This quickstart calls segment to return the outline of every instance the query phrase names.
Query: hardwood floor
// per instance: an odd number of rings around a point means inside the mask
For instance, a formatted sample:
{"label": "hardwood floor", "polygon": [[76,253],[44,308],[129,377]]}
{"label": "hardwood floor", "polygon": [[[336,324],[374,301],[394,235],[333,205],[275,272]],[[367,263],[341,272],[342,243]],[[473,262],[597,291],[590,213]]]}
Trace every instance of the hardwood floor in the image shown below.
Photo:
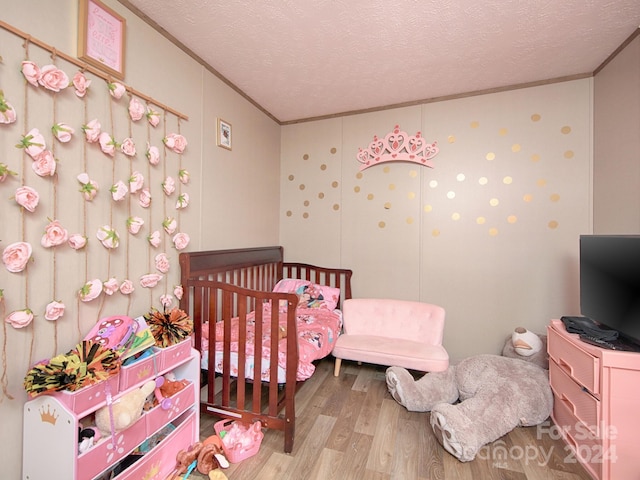
{"label": "hardwood floor", "polygon": [[[230,480],[270,479],[347,480],[475,480],[482,479],[525,480],[588,480],[592,479],[568,452],[563,441],[549,434],[549,425],[544,429],[536,427],[517,428],[492,444],[484,447],[473,462],[460,462],[444,450],[437,441],[429,425],[429,414],[410,412],[395,402],[387,390],[384,373],[385,367],[344,362],[340,377],[333,377],[333,357],[318,362],[316,373],[300,388],[296,398],[297,423],[293,453],[283,453],[283,432],[266,430],[259,453],[223,471]],[[213,434],[213,425],[219,418],[203,415],[201,419],[201,440]],[[203,479],[208,478],[195,472],[189,478]]]}

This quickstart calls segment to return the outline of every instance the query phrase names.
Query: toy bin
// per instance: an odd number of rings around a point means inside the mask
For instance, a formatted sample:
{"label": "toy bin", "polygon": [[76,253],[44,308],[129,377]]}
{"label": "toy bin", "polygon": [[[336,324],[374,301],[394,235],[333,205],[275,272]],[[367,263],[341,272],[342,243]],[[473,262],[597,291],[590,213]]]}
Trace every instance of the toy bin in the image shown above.
{"label": "toy bin", "polygon": [[147,356],[132,363],[122,366],[120,372],[120,377],[119,390],[123,392],[128,390],[142,382],[152,379],[156,377],[161,368],[160,361],[160,352],[155,347],[151,347]]}
{"label": "toy bin", "polygon": [[169,347],[163,348],[157,347],[160,352],[161,364],[161,370],[168,370],[176,366],[189,358],[191,350],[191,339],[188,338],[183,341]]}
{"label": "toy bin", "polygon": [[167,408],[163,408],[163,405],[158,405],[149,411],[144,415],[147,427],[147,435],[150,436],[158,431],[167,423],[173,420],[194,404],[195,400],[195,388],[192,381],[190,384],[170,397]]}
{"label": "toy bin", "polygon": [[80,414],[90,409],[95,405],[102,402],[106,402],[108,394],[114,396],[118,393],[119,383],[119,374],[115,374],[104,380],[87,386],[75,391],[63,390],[53,393],[53,395],[56,399],[69,408],[72,412]]}
{"label": "toy bin", "polygon": [[[249,433],[249,429],[254,427],[255,424],[249,425],[230,419],[226,419],[215,423],[214,428],[217,435],[222,438],[222,445],[225,456],[230,463],[238,463],[258,453],[264,435],[260,429],[257,433]],[[232,447],[225,444],[224,435],[234,423],[244,429],[251,438],[251,443],[243,447],[239,446]],[[256,422],[259,426],[260,426],[260,422]]]}

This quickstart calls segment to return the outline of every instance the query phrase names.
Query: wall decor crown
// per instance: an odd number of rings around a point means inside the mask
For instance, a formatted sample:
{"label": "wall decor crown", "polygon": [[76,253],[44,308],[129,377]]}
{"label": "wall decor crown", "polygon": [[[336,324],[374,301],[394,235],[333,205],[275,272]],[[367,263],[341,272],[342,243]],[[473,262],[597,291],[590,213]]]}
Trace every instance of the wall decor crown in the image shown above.
{"label": "wall decor crown", "polygon": [[436,156],[439,151],[437,142],[429,143],[426,142],[419,131],[413,136],[401,131],[399,125],[395,125],[394,130],[381,139],[374,135],[373,140],[366,149],[359,148],[357,159],[361,164],[360,171],[378,164],[395,161],[402,161],[411,162],[433,168],[432,158]]}

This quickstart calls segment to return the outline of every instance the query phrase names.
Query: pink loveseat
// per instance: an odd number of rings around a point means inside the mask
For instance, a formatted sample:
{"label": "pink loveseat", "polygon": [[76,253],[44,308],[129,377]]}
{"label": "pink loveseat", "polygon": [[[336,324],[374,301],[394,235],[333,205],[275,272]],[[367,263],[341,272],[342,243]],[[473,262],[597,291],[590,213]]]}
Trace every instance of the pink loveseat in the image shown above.
{"label": "pink loveseat", "polygon": [[342,359],[388,366],[398,366],[417,371],[428,372],[442,371],[447,369],[449,364],[449,356],[442,344],[445,316],[445,310],[440,306],[420,302],[389,299],[369,299],[359,298],[346,300],[342,306],[343,316],[344,332],[337,340],[332,353],[336,359],[334,375],[339,376]]}

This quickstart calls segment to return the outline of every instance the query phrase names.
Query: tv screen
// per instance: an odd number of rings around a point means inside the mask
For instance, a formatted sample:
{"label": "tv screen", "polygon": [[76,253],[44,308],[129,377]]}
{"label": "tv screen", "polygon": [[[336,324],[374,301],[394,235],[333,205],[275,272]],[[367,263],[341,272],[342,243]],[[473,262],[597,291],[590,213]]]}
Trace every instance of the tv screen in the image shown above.
{"label": "tv screen", "polygon": [[590,318],[605,327],[617,330],[622,338],[640,345],[640,236],[630,235],[581,235],[580,240],[580,301],[581,315]]}

